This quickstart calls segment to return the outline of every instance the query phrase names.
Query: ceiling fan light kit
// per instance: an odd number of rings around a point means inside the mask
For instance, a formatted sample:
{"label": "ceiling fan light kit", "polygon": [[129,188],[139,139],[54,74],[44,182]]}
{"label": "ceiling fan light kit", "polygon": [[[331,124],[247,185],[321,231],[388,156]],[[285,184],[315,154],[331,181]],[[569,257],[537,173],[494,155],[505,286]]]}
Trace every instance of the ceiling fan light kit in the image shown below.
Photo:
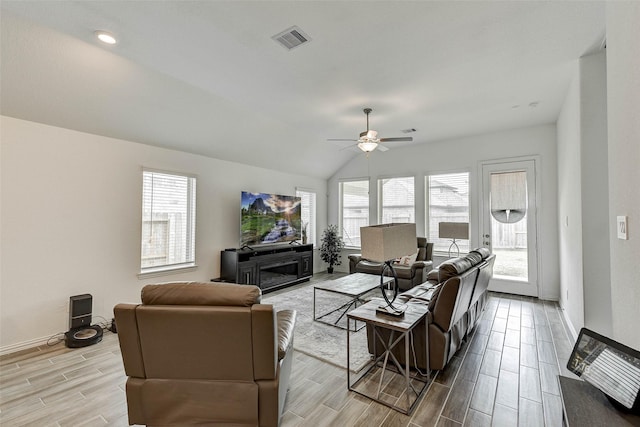
{"label": "ceiling fan light kit", "polygon": [[357,145],[363,152],[368,153],[373,151],[377,148],[378,144],[377,142],[364,141],[360,141]]}
{"label": "ceiling fan light kit", "polygon": [[357,142],[357,146],[359,149],[367,154],[377,149],[381,151],[386,151],[388,148],[380,144],[382,142],[396,142],[405,141],[409,142],[413,140],[413,137],[388,138],[378,138],[378,132],[374,130],[369,130],[369,115],[373,110],[370,108],[364,108],[363,111],[366,115],[367,130],[359,134],[359,139],[355,140],[329,139],[332,141],[353,141]]}

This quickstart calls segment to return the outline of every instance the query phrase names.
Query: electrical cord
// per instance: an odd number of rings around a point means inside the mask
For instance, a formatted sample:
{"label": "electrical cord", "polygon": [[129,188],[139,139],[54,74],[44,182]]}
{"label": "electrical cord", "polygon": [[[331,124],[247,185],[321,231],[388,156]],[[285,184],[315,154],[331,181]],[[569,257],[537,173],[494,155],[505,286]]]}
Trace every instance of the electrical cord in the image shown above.
{"label": "electrical cord", "polygon": [[412,352],[413,356],[414,366],[417,371],[420,375],[424,377],[428,377],[428,374],[422,372],[418,366],[417,358],[416,355],[414,342],[413,331],[409,334],[410,338],[410,345]]}
{"label": "electrical cord", "polygon": [[114,330],[114,324],[112,320],[107,319],[102,316],[94,316],[94,318],[98,318],[102,320],[102,322],[100,323],[95,323],[99,326],[104,330],[107,330],[111,332],[115,333]]}
{"label": "electrical cord", "polygon": [[[60,332],[53,335],[49,338],[47,340],[47,346],[49,346],[51,347],[56,345],[64,341],[64,332]],[[57,337],[57,341],[56,342],[52,342],[52,340]]]}

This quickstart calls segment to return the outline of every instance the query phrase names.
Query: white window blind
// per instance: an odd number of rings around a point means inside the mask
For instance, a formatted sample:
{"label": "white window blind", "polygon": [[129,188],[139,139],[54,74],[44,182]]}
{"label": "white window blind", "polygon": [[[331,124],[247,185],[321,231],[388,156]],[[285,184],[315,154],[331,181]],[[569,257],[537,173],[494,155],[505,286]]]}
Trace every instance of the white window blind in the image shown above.
{"label": "white window blind", "polygon": [[360,238],[360,227],[369,225],[369,180],[362,180],[360,181],[344,181],[339,183],[340,191],[341,214],[340,223],[342,233],[342,237],[346,246],[360,247],[361,243]]}
{"label": "white window blind", "polygon": [[[447,252],[451,243],[451,239],[441,239],[438,237],[439,233],[439,222],[469,222],[469,172],[454,173],[431,175],[426,177],[427,182],[426,186],[428,205],[427,225],[428,235],[428,241],[434,243],[434,251]],[[462,254],[469,251],[469,240],[456,241]]]}
{"label": "white window blind", "polygon": [[379,211],[379,224],[394,223],[415,223],[415,195],[414,190],[415,188],[414,177],[399,177],[395,178],[381,179],[378,181],[380,206]]}
{"label": "white window blind", "polygon": [[141,273],[145,273],[193,266],[195,262],[195,231],[196,177],[148,170],[143,170],[143,201],[142,218]]}
{"label": "white window blind", "polygon": [[304,228],[306,226],[307,239],[306,243],[315,245],[316,241],[315,235],[316,225],[316,193],[312,191],[303,189],[296,189],[296,196],[301,198],[301,219]]}

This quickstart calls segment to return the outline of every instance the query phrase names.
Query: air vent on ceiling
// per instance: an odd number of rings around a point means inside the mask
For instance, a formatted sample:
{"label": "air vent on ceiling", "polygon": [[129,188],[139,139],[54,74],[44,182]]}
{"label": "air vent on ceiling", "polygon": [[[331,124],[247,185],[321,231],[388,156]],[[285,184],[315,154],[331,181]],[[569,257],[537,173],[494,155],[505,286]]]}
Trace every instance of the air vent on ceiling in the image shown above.
{"label": "air vent on ceiling", "polygon": [[294,26],[272,37],[272,39],[279,43],[287,49],[290,50],[295,48],[310,41],[311,40],[309,36],[303,33],[301,29],[296,26]]}
{"label": "air vent on ceiling", "polygon": [[406,133],[412,133],[417,131],[417,129],[413,128],[407,128],[409,129],[405,129],[401,130],[401,132]]}

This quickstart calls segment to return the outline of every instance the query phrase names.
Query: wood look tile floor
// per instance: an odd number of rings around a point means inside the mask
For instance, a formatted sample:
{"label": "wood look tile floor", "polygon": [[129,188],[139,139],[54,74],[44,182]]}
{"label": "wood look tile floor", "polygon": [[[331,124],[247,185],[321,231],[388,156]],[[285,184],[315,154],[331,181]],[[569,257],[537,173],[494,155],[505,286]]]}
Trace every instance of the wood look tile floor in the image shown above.
{"label": "wood look tile floor", "polygon": [[[530,298],[492,293],[482,317],[469,339],[444,370],[439,372],[411,416],[404,415],[347,390],[345,370],[296,351],[286,410],[281,422],[282,427],[304,426],[562,426],[562,406],[556,378],[557,373],[572,376],[565,367],[573,345],[569,338],[557,304]],[[44,346],[0,357],[0,426],[77,426],[128,425],[124,386],[126,382],[116,335],[106,331],[102,343],[81,349],[69,349],[60,344],[53,347]]]}

